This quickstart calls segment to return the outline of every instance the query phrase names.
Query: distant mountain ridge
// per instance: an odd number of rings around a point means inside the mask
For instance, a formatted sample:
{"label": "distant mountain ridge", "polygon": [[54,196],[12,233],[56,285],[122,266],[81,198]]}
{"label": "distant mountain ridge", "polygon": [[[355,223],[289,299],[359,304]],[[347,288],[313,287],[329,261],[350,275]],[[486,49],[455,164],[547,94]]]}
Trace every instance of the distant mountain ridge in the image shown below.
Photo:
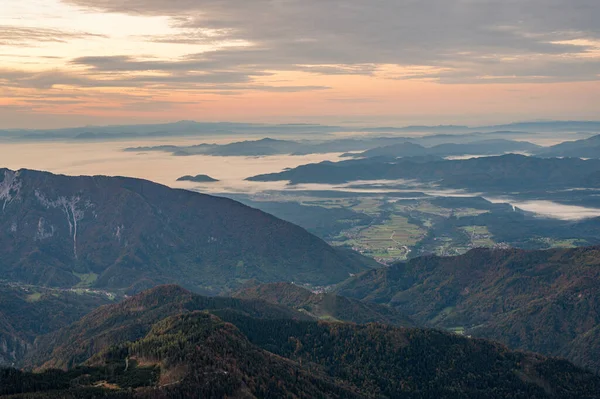
{"label": "distant mountain ridge", "polygon": [[319,134],[340,133],[354,131],[382,133],[407,132],[442,133],[463,133],[505,131],[516,130],[532,132],[600,132],[600,121],[561,121],[521,122],[499,125],[468,126],[450,125],[427,126],[419,125],[394,127],[334,126],[307,123],[301,124],[272,124],[250,123],[218,122],[179,121],[173,123],[101,126],[85,126],[72,128],[52,129],[0,129],[0,138],[16,140],[51,140],[55,139],[76,140],[99,140],[133,138],[142,138],[178,136],[196,136],[226,133],[236,135],[293,134]]}
{"label": "distant mountain ridge", "polygon": [[542,148],[537,151],[537,155],[545,157],[567,157],[590,158],[600,158],[600,135],[596,135],[585,139],[573,141],[568,141],[546,148]]}
{"label": "distant mountain ridge", "polygon": [[600,161],[571,158],[560,159],[554,158],[541,158],[512,154],[500,156],[476,158],[461,160],[438,160],[417,162],[409,158],[392,159],[388,157],[371,158],[338,162],[326,162],[304,165],[282,172],[254,176],[246,179],[252,181],[284,181],[289,180],[291,184],[310,183],[322,183],[337,184],[365,180],[389,180],[408,179],[424,183],[432,183],[439,187],[484,191],[504,192],[508,190],[538,189],[549,190],[600,186]]}
{"label": "distant mountain ridge", "polygon": [[362,157],[378,157],[382,156],[389,157],[437,156],[442,157],[469,155],[499,155],[511,152],[534,152],[539,150],[543,147],[527,142],[516,141],[501,139],[489,139],[487,140],[478,140],[467,143],[451,143],[439,144],[432,147],[425,147],[421,145],[410,142],[408,142],[375,148],[361,153],[348,155],[355,158]]}
{"label": "distant mountain ridge", "polygon": [[342,281],[349,275],[376,265],[356,253],[333,248],[301,228],[234,201],[183,190],[176,190],[144,180],[118,177],[72,177],[28,170],[14,171],[0,168],[0,250],[3,255],[0,261],[0,272],[4,279],[40,285],[70,287],[77,285],[137,291],[160,284],[178,282],[197,291],[215,294],[236,287],[249,278],[264,282],[289,281],[325,285]]}

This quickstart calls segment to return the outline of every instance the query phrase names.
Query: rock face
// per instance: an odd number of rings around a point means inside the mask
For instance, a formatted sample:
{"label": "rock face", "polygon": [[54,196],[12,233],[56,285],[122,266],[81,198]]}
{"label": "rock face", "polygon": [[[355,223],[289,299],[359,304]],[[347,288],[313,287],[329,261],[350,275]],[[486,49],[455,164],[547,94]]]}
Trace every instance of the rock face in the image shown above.
{"label": "rock face", "polygon": [[4,279],[40,285],[70,287],[79,284],[102,288],[139,290],[162,283],[178,282],[189,288],[208,293],[217,293],[252,278],[265,282],[280,281],[296,281],[317,284],[331,284],[345,279],[349,274],[365,269],[367,262],[355,254],[338,251],[299,227],[231,200],[170,188],[144,180],[116,177],[71,177],[28,170],[14,171],[0,168],[0,273]]}

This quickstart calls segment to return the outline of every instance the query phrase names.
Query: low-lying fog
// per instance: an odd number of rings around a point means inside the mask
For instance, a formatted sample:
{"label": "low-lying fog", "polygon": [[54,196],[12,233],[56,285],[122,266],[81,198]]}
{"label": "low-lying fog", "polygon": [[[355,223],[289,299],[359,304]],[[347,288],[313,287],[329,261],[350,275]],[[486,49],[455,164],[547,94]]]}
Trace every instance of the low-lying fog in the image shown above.
{"label": "low-lying fog", "polygon": [[542,200],[524,201],[517,201],[505,198],[495,198],[485,197],[488,201],[496,203],[509,203],[516,207],[526,211],[535,213],[541,216],[564,220],[581,220],[589,218],[600,217],[600,209],[596,208],[591,208],[579,206],[567,205],[562,204],[551,201]]}
{"label": "low-lying fog", "polygon": [[[262,157],[244,157],[190,156],[175,156],[165,152],[124,152],[122,149],[133,146],[151,146],[164,144],[191,145],[199,140],[175,140],[171,139],[166,142],[157,140],[128,142],[70,143],[65,142],[51,143],[0,143],[0,166],[12,169],[28,168],[70,175],[95,175],[126,176],[146,179],[174,187],[191,188],[194,183],[176,182],[177,178],[186,175],[205,174],[222,181],[214,185],[213,193],[229,187],[234,188],[248,183],[248,188],[243,191],[251,190],[254,184],[243,181],[247,177],[267,173],[281,171],[286,168],[292,168],[300,165],[328,160],[339,160],[341,153],[323,154],[314,154],[302,156],[281,155]],[[221,144],[231,141],[221,139]],[[278,184],[282,187],[286,184]]]}
{"label": "low-lying fog", "polygon": [[[248,182],[245,178],[259,174],[276,172],[310,163],[342,160],[341,153],[315,154],[299,156],[283,155],[256,157],[237,156],[231,157],[209,156],[176,156],[163,152],[123,152],[124,148],[136,146],[153,146],[167,144],[186,145],[210,142],[223,144],[244,139],[240,137],[231,138],[213,137],[200,140],[187,138],[179,139],[174,138],[130,141],[73,143],[66,142],[26,143],[0,143],[0,166],[12,169],[28,168],[70,175],[95,175],[126,176],[146,179],[174,187],[210,193],[251,193],[275,190],[313,190],[317,191],[332,190],[361,193],[408,193],[416,191],[435,196],[475,196],[481,193],[470,193],[459,190],[441,190],[407,181],[372,181],[338,185],[312,184],[289,186],[284,182]],[[543,216],[561,219],[575,220],[600,216],[600,209],[564,205],[548,201],[531,201],[521,202],[506,198],[491,198],[495,202],[507,202],[524,210],[533,212]],[[221,181],[214,183],[176,182],[180,176],[198,174],[208,175]]]}

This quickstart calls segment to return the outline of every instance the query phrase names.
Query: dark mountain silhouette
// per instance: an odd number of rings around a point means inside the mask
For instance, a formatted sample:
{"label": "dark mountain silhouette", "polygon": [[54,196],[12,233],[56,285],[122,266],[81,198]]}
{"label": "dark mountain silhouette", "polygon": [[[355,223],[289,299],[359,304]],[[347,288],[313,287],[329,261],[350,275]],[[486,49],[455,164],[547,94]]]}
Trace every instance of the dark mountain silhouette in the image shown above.
{"label": "dark mountain silhouette", "polygon": [[362,157],[403,157],[424,156],[429,155],[442,157],[466,155],[497,155],[512,152],[531,152],[539,150],[541,147],[531,143],[500,139],[491,139],[489,140],[481,140],[468,143],[448,143],[436,145],[428,148],[414,143],[408,142],[375,148],[361,153],[350,155],[355,158]]}
{"label": "dark mountain silhouette", "polygon": [[202,183],[209,182],[218,182],[219,180],[213,178],[207,175],[199,174],[201,175],[194,175],[196,176],[189,175],[183,176],[177,179],[177,181],[185,181]]}

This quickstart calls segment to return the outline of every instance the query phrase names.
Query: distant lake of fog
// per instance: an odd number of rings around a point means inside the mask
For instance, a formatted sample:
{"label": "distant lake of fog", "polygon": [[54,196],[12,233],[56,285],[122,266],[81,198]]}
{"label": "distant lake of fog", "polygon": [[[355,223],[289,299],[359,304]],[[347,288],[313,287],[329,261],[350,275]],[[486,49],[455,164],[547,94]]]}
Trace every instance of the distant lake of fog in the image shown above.
{"label": "distant lake of fog", "polygon": [[492,203],[508,203],[520,209],[540,215],[540,216],[564,220],[581,220],[589,218],[600,217],[600,209],[596,208],[591,208],[579,206],[567,205],[562,204],[551,201],[542,200],[522,201],[516,201],[505,198],[497,198],[483,197]]}
{"label": "distant lake of fog", "polygon": [[[15,170],[23,168],[48,171],[53,173],[71,175],[100,175],[133,177],[146,179],[173,187],[192,188],[198,184],[186,182],[176,182],[177,178],[186,175],[205,174],[222,181],[212,184],[207,189],[214,192],[228,188],[238,188],[244,191],[255,189],[257,182],[244,182],[245,178],[259,174],[276,172],[310,163],[341,160],[342,153],[316,154],[298,156],[282,155],[259,157],[248,157],[244,156],[224,157],[195,155],[191,156],[174,156],[169,153],[155,151],[151,152],[123,152],[124,147],[153,146],[167,144],[188,145],[206,142],[224,144],[245,139],[238,137],[226,139],[218,138],[173,140],[173,138],[161,140],[140,140],[132,141],[72,143],[68,142],[22,143],[0,143],[0,166]],[[273,184],[259,184],[272,189],[285,188],[285,182],[277,182]]]}
{"label": "distant lake of fog", "polygon": [[[290,186],[285,182],[250,182],[243,179],[255,175],[276,172],[306,164],[327,161],[340,161],[342,153],[315,154],[299,156],[285,155],[258,157],[237,156],[233,157],[207,156],[176,156],[163,152],[123,152],[124,147],[153,146],[164,144],[188,145],[206,142],[224,144],[245,139],[240,137],[227,138],[213,137],[200,140],[187,138],[174,140],[173,138],[129,141],[73,143],[69,142],[23,143],[0,143],[0,167],[6,167],[14,170],[24,168],[48,171],[54,173],[70,175],[95,175],[124,176],[142,178],[174,187],[215,194],[224,193],[251,193],[269,191],[296,190],[318,191],[327,190],[375,194],[420,192],[433,196],[449,197],[454,196],[466,197],[482,195],[461,190],[446,190],[407,181],[369,181],[335,185],[323,184],[309,184]],[[509,203],[524,210],[536,213],[541,216],[567,220],[577,220],[593,217],[600,217],[600,209],[566,205],[544,200],[530,201],[518,201],[508,198],[487,198],[493,202]],[[205,174],[221,181],[203,184],[176,181],[180,176]]]}

